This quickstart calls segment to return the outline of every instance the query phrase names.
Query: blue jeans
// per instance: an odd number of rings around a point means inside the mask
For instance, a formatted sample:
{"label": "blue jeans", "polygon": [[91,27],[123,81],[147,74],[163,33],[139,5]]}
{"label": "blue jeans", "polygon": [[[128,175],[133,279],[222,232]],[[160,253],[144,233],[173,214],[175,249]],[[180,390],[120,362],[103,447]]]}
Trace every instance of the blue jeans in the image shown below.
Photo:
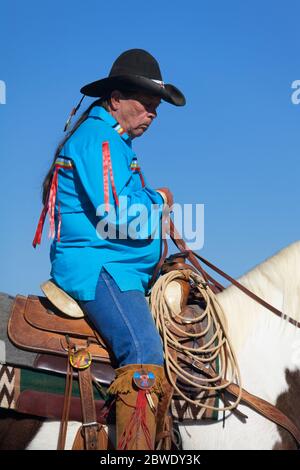
{"label": "blue jeans", "polygon": [[140,290],[133,290],[122,292],[114,280],[106,270],[102,268],[97,284],[95,300],[87,301],[80,301],[80,305],[95,328],[106,342],[115,356],[119,368],[120,367],[129,364],[150,364],[163,365],[164,361],[162,340],[156,327],[151,313],[144,295]]}

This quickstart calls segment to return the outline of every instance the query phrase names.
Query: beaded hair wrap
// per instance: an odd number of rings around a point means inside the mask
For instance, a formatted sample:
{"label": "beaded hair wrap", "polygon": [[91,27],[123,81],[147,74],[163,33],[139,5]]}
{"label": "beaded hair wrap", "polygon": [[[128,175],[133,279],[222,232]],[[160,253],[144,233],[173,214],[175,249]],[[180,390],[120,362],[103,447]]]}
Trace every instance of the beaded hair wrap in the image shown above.
{"label": "beaded hair wrap", "polygon": [[85,97],[85,95],[83,95],[80,100],[77,106],[73,108],[65,124],[64,128],[64,132],[66,132],[68,129],[71,123],[71,121],[73,117],[77,112],[80,107],[82,102]]}

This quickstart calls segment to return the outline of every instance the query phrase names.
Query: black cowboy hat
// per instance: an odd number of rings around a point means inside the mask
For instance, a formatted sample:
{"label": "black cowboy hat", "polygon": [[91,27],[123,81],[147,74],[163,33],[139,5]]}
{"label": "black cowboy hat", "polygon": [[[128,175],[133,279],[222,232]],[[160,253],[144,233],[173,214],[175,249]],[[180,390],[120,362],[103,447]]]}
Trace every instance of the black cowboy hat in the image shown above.
{"label": "black cowboy hat", "polygon": [[80,92],[87,96],[96,97],[102,97],[116,89],[123,91],[135,91],[140,90],[159,97],[168,102],[177,106],[181,106],[185,105],[186,101],[184,96],[178,88],[170,84],[166,84],[162,81],[162,77],[158,62],[151,54],[144,50],[140,49],[131,49],[121,54],[114,62],[108,77],[88,84],[81,88]]}

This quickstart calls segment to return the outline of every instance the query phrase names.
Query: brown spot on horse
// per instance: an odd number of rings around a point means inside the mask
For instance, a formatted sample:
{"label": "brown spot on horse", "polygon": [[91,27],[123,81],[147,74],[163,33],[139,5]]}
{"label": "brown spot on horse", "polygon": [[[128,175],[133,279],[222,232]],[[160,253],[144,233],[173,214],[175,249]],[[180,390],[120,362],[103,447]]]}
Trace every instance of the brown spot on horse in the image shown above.
{"label": "brown spot on horse", "polygon": [[19,413],[13,410],[5,409],[0,409],[0,450],[24,450],[39,430],[45,419]]}
{"label": "brown spot on horse", "polygon": [[[300,428],[300,401],[299,397],[300,383],[300,371],[298,370],[292,372],[286,369],[285,373],[285,377],[288,385],[288,390],[281,394],[276,401],[275,406],[277,407],[283,412]],[[297,449],[295,441],[289,433],[280,427],[277,428],[281,437],[281,442],[276,442],[272,450],[293,450]]]}

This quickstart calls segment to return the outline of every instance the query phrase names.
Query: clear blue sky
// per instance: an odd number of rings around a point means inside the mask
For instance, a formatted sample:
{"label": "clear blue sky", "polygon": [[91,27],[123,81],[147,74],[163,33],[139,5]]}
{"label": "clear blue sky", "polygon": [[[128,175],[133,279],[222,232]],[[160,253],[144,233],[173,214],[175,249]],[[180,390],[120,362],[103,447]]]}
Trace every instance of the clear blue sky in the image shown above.
{"label": "clear blue sky", "polygon": [[137,47],[146,49],[159,60],[165,81],[173,83],[183,90],[187,98],[187,106],[181,109],[164,103],[159,110],[159,117],[145,136],[133,143],[149,182],[154,187],[167,186],[172,189],[177,203],[205,203],[205,242],[201,254],[236,278],[278,250],[299,238],[300,219],[299,214],[299,155],[300,107],[291,103],[292,81],[300,79],[299,38],[300,3],[296,1],[253,0],[246,2],[240,0],[149,2],[134,1],[64,0],[40,1],[2,0],[0,8],[0,80],[5,81],[7,89],[6,104],[0,106],[1,209],[0,290],[12,294],[40,294],[39,284],[49,277],[49,242],[45,230],[42,246],[34,250],[31,244],[41,208],[40,185],[52,159],[55,148],[63,135],[62,130],[70,110],[80,97],[79,90],[86,83],[107,76],[113,61],[124,50]]}

